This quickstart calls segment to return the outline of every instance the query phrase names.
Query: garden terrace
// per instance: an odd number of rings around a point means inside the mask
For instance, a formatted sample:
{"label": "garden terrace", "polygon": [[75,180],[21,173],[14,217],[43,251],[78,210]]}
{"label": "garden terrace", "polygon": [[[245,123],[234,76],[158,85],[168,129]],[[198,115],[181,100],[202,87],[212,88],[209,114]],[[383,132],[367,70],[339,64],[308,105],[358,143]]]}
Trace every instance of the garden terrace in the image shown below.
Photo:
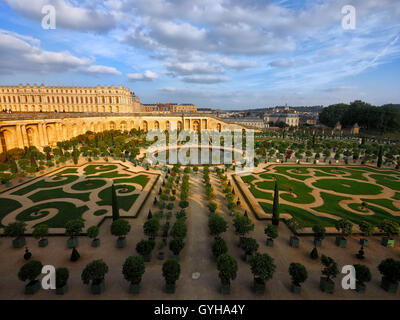
{"label": "garden terrace", "polygon": [[367,221],[377,226],[386,218],[400,223],[400,203],[399,199],[400,173],[394,170],[381,170],[363,166],[294,166],[272,165],[267,167],[266,171],[257,174],[234,176],[242,191],[252,205],[255,212],[260,219],[267,219],[271,217],[274,185],[277,181],[280,192],[280,210],[284,217],[294,217],[305,227],[310,227],[316,224],[320,224],[329,227],[334,226],[335,221],[346,217],[354,223],[358,224],[362,221]]}
{"label": "garden terrace", "polygon": [[146,172],[134,172],[128,167],[120,163],[106,164],[96,163],[67,168],[62,168],[13,188],[7,190],[0,194],[0,229],[14,221],[22,221],[28,224],[28,234],[36,224],[47,224],[51,229],[51,233],[59,234],[64,232],[65,225],[70,219],[82,218],[85,222],[85,229],[92,225],[98,225],[106,217],[111,217],[111,184],[115,185],[121,217],[136,217],[142,205],[157,179],[158,175]]}

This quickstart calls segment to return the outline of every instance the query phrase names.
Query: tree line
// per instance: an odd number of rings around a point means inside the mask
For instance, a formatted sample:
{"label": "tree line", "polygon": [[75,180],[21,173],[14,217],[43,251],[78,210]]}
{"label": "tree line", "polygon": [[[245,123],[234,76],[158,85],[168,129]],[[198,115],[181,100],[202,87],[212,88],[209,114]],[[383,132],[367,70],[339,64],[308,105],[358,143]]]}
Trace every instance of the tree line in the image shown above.
{"label": "tree line", "polygon": [[358,100],[348,104],[343,103],[331,105],[323,109],[319,116],[320,123],[330,127],[334,127],[338,121],[341,123],[343,127],[348,127],[353,126],[356,122],[363,129],[382,132],[391,132],[398,131],[400,127],[400,108],[394,104],[389,104],[378,107],[359,100]]}

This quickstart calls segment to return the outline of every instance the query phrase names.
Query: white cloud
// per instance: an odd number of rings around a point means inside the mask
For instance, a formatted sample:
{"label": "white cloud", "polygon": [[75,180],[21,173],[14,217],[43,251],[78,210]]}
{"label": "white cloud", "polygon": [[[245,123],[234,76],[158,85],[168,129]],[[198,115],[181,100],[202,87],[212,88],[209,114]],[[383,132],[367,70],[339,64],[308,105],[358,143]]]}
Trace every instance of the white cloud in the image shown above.
{"label": "white cloud", "polygon": [[132,73],[127,75],[128,79],[131,81],[153,81],[158,79],[158,74],[149,70],[146,70],[143,74],[139,73]]}
{"label": "white cloud", "polygon": [[95,65],[93,59],[83,58],[76,57],[67,51],[56,52],[44,50],[40,46],[40,41],[36,39],[20,35],[15,33],[0,29],[0,74],[27,73],[37,73],[46,74],[51,73],[74,72],[92,74],[102,74],[117,75],[121,74],[118,70],[113,67]]}

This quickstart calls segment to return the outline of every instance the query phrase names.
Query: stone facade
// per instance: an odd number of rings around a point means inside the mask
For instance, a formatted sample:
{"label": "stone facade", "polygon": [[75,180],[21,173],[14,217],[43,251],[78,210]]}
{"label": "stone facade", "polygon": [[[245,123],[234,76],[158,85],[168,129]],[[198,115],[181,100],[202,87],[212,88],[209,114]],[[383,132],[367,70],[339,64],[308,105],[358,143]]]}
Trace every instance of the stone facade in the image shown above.
{"label": "stone facade", "polygon": [[184,109],[171,110],[167,112],[147,112],[142,106],[139,99],[128,89],[121,86],[89,87],[46,87],[42,85],[0,87],[0,109],[7,112],[0,113],[0,153],[14,148],[55,146],[57,142],[73,138],[88,131],[97,132],[116,129],[123,130],[140,129],[146,131],[154,129],[167,130],[223,130],[244,129],[240,125],[208,115],[196,113],[197,107],[193,105],[182,105]]}
{"label": "stone facade", "polygon": [[0,111],[23,112],[108,112],[123,113],[138,112],[142,111],[140,101],[129,89],[121,86],[115,87],[116,86],[79,87],[46,87],[43,85],[24,86],[21,84],[18,86],[0,86]]}

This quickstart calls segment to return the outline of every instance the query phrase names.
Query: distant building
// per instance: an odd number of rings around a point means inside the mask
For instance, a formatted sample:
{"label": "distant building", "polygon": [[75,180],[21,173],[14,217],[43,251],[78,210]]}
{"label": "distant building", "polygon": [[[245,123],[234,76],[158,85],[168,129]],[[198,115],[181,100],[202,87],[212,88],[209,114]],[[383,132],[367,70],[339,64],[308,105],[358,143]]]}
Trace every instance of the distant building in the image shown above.
{"label": "distant building", "polygon": [[187,104],[165,103],[158,103],[156,104],[142,104],[143,108],[144,111],[149,112],[163,112],[182,113],[197,112],[197,106],[196,106],[192,104]]}
{"label": "distant building", "polygon": [[267,128],[267,126],[263,119],[259,118],[254,118],[247,117],[243,118],[239,118],[230,120],[233,121],[241,125],[245,126],[259,129],[263,129]]}
{"label": "distant building", "polygon": [[289,126],[294,127],[298,127],[300,123],[300,119],[299,116],[295,110],[290,109],[288,105],[287,104],[283,107],[276,107],[272,109],[267,109],[264,116],[264,121],[268,126],[271,125],[275,125],[279,123],[284,123]]}

